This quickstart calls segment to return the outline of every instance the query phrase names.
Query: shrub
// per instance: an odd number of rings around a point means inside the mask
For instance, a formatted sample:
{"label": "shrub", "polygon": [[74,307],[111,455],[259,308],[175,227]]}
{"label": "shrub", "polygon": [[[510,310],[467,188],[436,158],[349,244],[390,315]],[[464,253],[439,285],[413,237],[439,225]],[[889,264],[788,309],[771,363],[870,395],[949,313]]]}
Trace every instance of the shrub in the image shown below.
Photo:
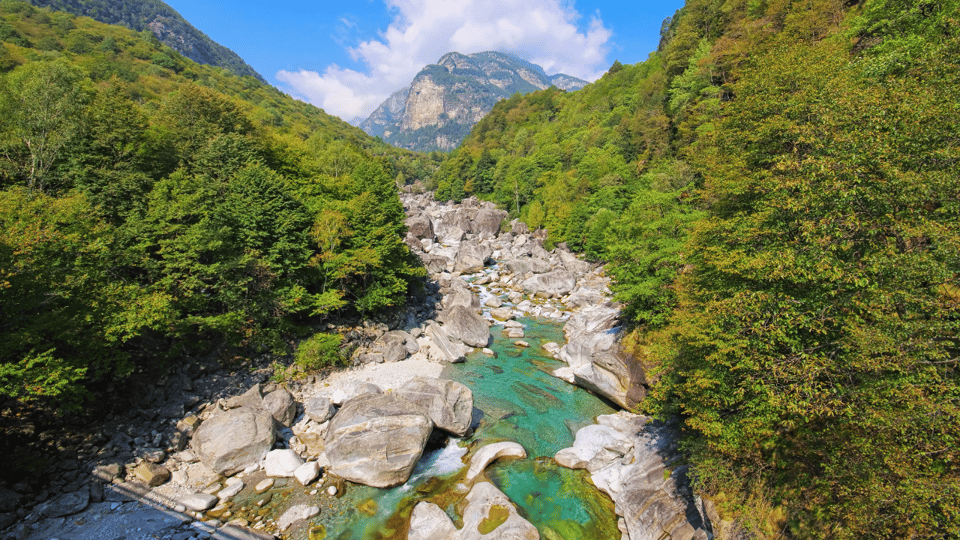
{"label": "shrub", "polygon": [[340,347],[342,340],[342,335],[318,333],[298,345],[295,355],[296,365],[305,370],[315,370],[336,365],[342,362],[343,358],[340,352]]}

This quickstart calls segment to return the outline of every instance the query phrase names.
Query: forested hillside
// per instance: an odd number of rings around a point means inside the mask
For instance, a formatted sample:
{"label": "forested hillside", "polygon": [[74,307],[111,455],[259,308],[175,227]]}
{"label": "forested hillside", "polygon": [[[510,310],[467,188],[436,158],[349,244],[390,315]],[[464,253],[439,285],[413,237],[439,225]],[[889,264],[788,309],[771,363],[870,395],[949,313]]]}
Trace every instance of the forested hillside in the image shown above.
{"label": "forested hillside", "polygon": [[263,77],[234,52],[215,42],[205,34],[193,26],[168,5],[160,0],[30,0],[33,5],[93,18],[98,21],[108,24],[121,25],[136,31],[146,31],[153,32],[161,42],[194,61],[224,68],[239,76],[251,76],[265,83]]}
{"label": "forested hillside", "polygon": [[729,519],[735,518],[762,538],[953,538],[960,535],[960,335],[960,107],[960,18],[957,1],[859,0],[691,0],[663,27],[661,48],[641,65],[614,65],[601,80],[572,95],[551,89],[499,103],[443,165],[435,180],[439,198],[458,199],[471,194],[494,200],[535,227],[546,227],[552,242],[562,242],[608,264],[633,329],[628,341],[653,376],[647,411],[679,417],[684,427],[686,446],[699,485]]}
{"label": "forested hillside", "polygon": [[388,147],[347,124],[253,79],[189,61],[146,34],[12,1],[0,1],[0,311],[0,394],[6,401],[77,406],[93,384],[122,378],[139,366],[151,366],[218,349],[245,354],[286,349],[285,337],[303,335],[303,327],[333,313],[369,314],[404,301],[409,284],[424,272],[402,241],[404,214],[394,186],[398,176],[416,179],[430,171],[423,157]]}

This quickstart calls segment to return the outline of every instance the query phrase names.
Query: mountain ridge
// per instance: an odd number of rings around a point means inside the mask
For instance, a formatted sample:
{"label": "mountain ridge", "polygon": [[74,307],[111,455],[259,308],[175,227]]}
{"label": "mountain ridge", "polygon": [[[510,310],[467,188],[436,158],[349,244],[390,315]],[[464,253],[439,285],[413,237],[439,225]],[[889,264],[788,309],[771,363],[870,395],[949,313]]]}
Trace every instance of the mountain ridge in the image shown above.
{"label": "mountain ridge", "polygon": [[514,94],[525,94],[555,86],[562,90],[577,90],[585,86],[587,82],[565,74],[547,75],[542,67],[501,52],[487,51],[466,55],[456,52],[445,53],[436,63],[424,67],[414,78],[410,85],[395,92],[366,119],[359,124],[362,130],[396,146],[416,151],[449,150],[455,148],[477,122],[490,111],[497,102]]}
{"label": "mountain ridge", "polygon": [[26,0],[31,4],[81,16],[86,16],[103,23],[120,25],[139,32],[150,30],[160,41],[185,57],[200,63],[224,68],[239,76],[251,76],[262,82],[267,82],[260,74],[233,51],[218,43],[194,26],[170,6],[160,0]]}

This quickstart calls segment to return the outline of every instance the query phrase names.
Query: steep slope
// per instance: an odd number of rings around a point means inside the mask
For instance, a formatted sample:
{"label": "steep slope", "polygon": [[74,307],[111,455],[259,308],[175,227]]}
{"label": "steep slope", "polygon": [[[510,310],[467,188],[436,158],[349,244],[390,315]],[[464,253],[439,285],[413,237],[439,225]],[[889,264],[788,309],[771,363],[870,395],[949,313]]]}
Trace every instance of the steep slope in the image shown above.
{"label": "steep slope", "polygon": [[555,86],[563,90],[576,90],[583,87],[587,82],[564,74],[548,76],[541,67],[505,54],[496,52],[485,52],[468,55],[452,52],[443,56],[436,64],[425,67],[414,79],[410,86],[394,93],[360,125],[365,132],[400,147],[419,151],[448,150],[456,147],[476,122],[489,112],[498,101],[517,93],[523,94]]}
{"label": "steep slope", "polygon": [[104,23],[121,25],[139,32],[148,29],[154,33],[160,41],[184,56],[198,63],[222,67],[240,76],[252,76],[265,83],[262,76],[258,73],[233,51],[217,43],[192,25],[172,8],[160,0],[28,0],[34,5],[83,16],[87,16]]}
{"label": "steep slope", "polygon": [[563,242],[607,264],[635,331],[625,340],[654,376],[645,410],[677,418],[685,426],[687,450],[703,495],[714,502],[720,530],[738,520],[758,538],[955,538],[960,527],[960,359],[960,112],[955,101],[960,89],[960,2],[924,0],[798,1],[766,2],[692,0],[664,27],[662,48],[643,64],[613,67],[601,80],[571,95],[549,90],[500,101],[444,163],[436,178],[438,200],[479,194],[549,232],[548,241]]}
{"label": "steep slope", "polygon": [[[270,350],[285,352],[291,333],[331,315],[371,314],[405,301],[408,285],[424,273],[403,242],[404,213],[395,189],[399,176],[416,179],[423,175],[423,158],[378,141],[346,123],[255,80],[186,59],[148,34],[20,2],[0,1],[0,306],[0,401],[75,406],[98,384],[122,380],[139,367],[182,361],[185,355],[210,353],[213,348],[240,356]],[[337,337],[325,341],[324,361],[338,359]]]}

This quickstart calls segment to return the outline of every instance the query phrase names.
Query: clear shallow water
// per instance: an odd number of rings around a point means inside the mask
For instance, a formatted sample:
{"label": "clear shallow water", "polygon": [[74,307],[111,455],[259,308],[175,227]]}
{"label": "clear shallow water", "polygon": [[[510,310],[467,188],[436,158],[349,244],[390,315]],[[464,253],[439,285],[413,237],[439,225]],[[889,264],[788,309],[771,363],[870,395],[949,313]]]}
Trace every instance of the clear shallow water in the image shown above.
{"label": "clear shallow water", "polygon": [[612,501],[589,483],[587,473],[558,467],[551,459],[556,452],[572,445],[577,429],[594,422],[596,415],[612,413],[613,409],[600,399],[548,374],[562,365],[545,354],[541,344],[551,341],[562,343],[563,335],[558,321],[521,318],[529,348],[519,348],[502,335],[502,326],[492,326],[494,359],[477,352],[469,357],[466,363],[449,365],[441,376],[461,382],[472,389],[475,409],[483,412],[472,436],[462,440],[453,439],[444,447],[424,455],[410,480],[404,485],[390,490],[351,485],[335,507],[323,512],[316,522],[324,525],[325,533],[313,537],[346,540],[405,539],[410,513],[417,502],[425,500],[439,504],[460,527],[456,505],[467,492],[461,483],[471,456],[483,445],[508,440],[518,442],[527,450],[528,459],[510,459],[491,464],[485,475],[514,502],[523,516],[536,526],[544,539],[577,540],[587,538],[600,540],[620,538]]}

